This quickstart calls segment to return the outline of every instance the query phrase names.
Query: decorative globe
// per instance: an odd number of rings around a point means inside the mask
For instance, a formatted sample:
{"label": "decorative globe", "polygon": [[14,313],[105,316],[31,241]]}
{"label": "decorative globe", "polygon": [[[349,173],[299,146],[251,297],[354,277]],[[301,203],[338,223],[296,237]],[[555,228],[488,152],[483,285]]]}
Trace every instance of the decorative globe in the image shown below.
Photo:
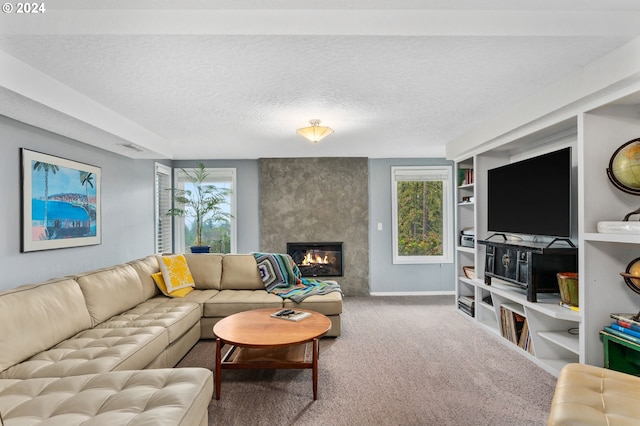
{"label": "decorative globe", "polygon": [[613,184],[619,189],[625,192],[637,195],[640,195],[640,139],[635,139],[619,147],[611,158],[609,166],[607,170],[608,175]]}
{"label": "decorative globe", "polygon": [[639,294],[640,294],[640,258],[636,258],[629,263],[626,269],[626,272],[621,274],[624,278],[625,282],[630,289]]}

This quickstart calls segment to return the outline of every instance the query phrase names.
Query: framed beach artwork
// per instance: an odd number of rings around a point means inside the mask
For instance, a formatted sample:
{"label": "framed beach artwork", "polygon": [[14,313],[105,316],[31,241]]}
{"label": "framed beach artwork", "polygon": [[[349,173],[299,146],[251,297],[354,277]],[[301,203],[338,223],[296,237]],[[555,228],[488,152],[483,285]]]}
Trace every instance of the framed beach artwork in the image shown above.
{"label": "framed beach artwork", "polygon": [[101,168],[22,148],[21,153],[22,197],[22,252],[27,252],[101,244]]}

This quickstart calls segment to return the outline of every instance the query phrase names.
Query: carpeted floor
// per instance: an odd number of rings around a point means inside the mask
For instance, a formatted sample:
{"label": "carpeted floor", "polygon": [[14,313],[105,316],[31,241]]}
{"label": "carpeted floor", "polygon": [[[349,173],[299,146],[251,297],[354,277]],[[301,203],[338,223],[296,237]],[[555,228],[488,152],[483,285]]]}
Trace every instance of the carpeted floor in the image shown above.
{"label": "carpeted floor", "polygon": [[[556,381],[554,377],[501,343],[499,339],[455,312],[453,296],[401,296],[397,297],[345,297],[344,305],[342,337],[321,339],[318,401],[312,399],[311,370],[223,370],[221,400],[212,400],[209,408],[209,425],[381,425],[496,426],[545,425]],[[179,363],[178,367],[193,366],[214,367],[214,341],[202,341]]]}

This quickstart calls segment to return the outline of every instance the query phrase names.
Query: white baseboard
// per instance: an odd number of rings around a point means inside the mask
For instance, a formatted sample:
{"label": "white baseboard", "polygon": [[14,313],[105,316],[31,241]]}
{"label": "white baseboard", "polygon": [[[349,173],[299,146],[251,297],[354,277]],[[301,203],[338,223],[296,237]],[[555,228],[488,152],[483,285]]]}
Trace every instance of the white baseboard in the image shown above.
{"label": "white baseboard", "polygon": [[453,290],[451,291],[429,291],[407,292],[370,292],[370,296],[424,296],[447,295],[455,295],[455,291]]}

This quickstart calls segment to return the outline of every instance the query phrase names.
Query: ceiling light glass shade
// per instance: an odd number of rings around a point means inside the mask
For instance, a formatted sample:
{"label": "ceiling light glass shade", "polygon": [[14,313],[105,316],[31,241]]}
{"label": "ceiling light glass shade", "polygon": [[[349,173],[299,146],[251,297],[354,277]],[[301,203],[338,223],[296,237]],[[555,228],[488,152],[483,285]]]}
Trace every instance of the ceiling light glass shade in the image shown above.
{"label": "ceiling light glass shade", "polygon": [[319,126],[320,120],[314,119],[310,121],[311,126],[298,129],[297,133],[312,142],[317,143],[325,137],[333,133],[335,131],[329,127]]}

